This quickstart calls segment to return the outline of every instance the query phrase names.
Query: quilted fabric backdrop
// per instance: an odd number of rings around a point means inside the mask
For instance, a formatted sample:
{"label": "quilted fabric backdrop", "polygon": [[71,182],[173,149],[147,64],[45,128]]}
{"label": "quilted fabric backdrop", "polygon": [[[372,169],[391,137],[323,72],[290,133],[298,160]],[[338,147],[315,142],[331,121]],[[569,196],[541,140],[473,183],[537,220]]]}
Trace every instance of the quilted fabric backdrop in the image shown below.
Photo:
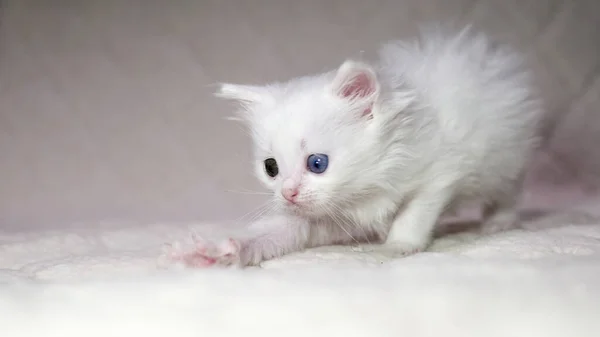
{"label": "quilted fabric backdrop", "polygon": [[[84,221],[121,219],[130,221],[233,220],[254,208],[263,201],[258,196],[234,192],[258,189],[250,171],[247,139],[239,127],[223,119],[231,108],[210,95],[218,81],[261,83],[334,68],[347,57],[370,58],[379,44],[387,40],[412,37],[419,23],[441,21],[471,22],[480,29],[512,43],[530,56],[548,109],[545,127],[546,143],[533,168],[529,187],[535,200],[553,201],[552,193],[569,189],[582,193],[592,193],[600,183],[600,38],[600,2],[596,0],[369,0],[237,1],[131,0],[3,0],[1,4],[0,25],[0,229],[76,226]],[[561,202],[574,202],[573,193]]]}

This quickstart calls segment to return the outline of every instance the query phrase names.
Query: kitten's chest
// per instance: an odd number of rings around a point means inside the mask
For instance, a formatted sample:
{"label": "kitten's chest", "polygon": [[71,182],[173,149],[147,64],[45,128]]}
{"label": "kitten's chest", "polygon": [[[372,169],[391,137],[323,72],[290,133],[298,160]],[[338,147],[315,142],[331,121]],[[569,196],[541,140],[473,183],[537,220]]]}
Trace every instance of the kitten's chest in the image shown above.
{"label": "kitten's chest", "polygon": [[389,225],[384,222],[360,222],[350,216],[336,215],[320,218],[312,222],[310,237],[311,246],[327,245],[332,244],[340,244],[344,245],[349,244],[372,243],[381,242],[385,239],[389,230]]}
{"label": "kitten's chest", "polygon": [[374,234],[385,237],[389,231],[394,218],[398,211],[399,207],[397,202],[392,199],[383,197],[378,197],[358,204],[352,207],[347,207],[327,220],[331,223],[340,222],[346,223],[348,228],[354,232],[358,232],[362,234],[366,233],[370,236]]}

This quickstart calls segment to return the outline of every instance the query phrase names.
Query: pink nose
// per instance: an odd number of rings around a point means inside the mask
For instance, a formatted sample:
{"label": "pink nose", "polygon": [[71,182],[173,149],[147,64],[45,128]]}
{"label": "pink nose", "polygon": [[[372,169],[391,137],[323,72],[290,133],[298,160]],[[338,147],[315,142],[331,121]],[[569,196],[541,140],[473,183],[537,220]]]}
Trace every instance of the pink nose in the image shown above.
{"label": "pink nose", "polygon": [[298,194],[298,189],[296,188],[283,188],[282,190],[282,194],[285,199],[293,203],[294,203],[296,198]]}

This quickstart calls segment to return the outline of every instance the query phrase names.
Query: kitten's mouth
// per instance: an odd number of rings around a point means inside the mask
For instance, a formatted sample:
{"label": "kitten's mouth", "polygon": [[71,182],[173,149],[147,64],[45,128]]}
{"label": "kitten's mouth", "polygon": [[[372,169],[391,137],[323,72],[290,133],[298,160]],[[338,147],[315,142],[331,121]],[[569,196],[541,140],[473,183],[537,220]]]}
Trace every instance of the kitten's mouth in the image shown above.
{"label": "kitten's mouth", "polygon": [[294,203],[288,202],[285,207],[288,212],[294,215],[306,217],[319,217],[322,215],[317,208],[313,207],[308,203],[297,203],[299,202]]}
{"label": "kitten's mouth", "polygon": [[291,210],[295,211],[299,211],[299,210],[303,209],[303,205],[297,202],[286,202],[286,207]]}
{"label": "kitten's mouth", "polygon": [[285,205],[287,210],[293,214],[299,215],[303,215],[307,213],[308,209],[305,204],[297,202],[293,202],[287,201]]}

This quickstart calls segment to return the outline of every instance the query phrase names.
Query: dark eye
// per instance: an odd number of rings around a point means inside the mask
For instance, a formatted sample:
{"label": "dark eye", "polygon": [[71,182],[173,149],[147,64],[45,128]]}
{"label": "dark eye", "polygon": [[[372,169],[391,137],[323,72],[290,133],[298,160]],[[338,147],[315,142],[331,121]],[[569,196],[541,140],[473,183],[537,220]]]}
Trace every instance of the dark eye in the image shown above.
{"label": "dark eye", "polygon": [[274,178],[278,175],[278,168],[277,161],[273,158],[267,158],[269,159],[264,160],[264,165],[267,175]]}
{"label": "dark eye", "polygon": [[325,172],[328,166],[328,156],[324,154],[312,154],[308,156],[307,163],[307,168],[312,172],[318,174]]}

